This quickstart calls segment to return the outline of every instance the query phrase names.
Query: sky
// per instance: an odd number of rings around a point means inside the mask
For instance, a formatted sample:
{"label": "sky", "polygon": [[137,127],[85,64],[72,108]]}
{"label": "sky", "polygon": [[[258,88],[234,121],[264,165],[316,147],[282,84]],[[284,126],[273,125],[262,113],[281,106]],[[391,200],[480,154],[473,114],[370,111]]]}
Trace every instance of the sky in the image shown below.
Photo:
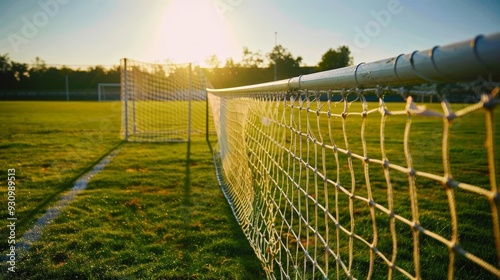
{"label": "sky", "polygon": [[295,57],[302,56],[304,65],[311,66],[317,65],[326,51],[345,45],[349,47],[355,63],[370,62],[464,40],[469,40],[480,34],[486,35],[500,32],[500,0],[278,0],[45,0],[0,0],[0,55],[7,54],[12,61],[32,64],[37,56],[49,65],[79,67],[99,65],[108,66],[118,65],[121,57],[147,62],[192,62],[205,65],[208,57],[215,54],[223,66],[226,58],[233,58],[236,63],[241,60],[244,47],[264,55],[272,50],[276,43],[281,44]]}

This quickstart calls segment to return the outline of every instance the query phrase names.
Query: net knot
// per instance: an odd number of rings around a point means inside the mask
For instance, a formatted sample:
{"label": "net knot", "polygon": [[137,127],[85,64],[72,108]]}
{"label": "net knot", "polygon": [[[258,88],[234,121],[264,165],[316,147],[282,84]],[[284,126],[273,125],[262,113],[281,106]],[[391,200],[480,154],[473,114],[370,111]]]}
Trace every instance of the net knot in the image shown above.
{"label": "net knot", "polygon": [[342,100],[346,100],[347,98],[348,92],[344,87],[341,91]]}
{"label": "net knot", "polygon": [[497,96],[500,91],[500,87],[496,86],[489,95],[483,95],[482,98],[483,103],[483,107],[488,110],[493,110],[495,107],[499,102],[498,100],[495,100],[496,95]]}
{"label": "net knot", "polygon": [[355,91],[358,97],[359,98],[362,94],[363,96],[363,90],[365,89],[361,88],[356,88],[356,90]]}
{"label": "net knot", "polygon": [[384,97],[384,87],[379,85],[377,85],[375,91],[376,96],[380,99],[383,99]]}
{"label": "net knot", "polygon": [[389,263],[389,265],[390,269],[394,271],[396,269],[396,265],[393,263]]}
{"label": "net knot", "polygon": [[449,112],[448,116],[447,114],[446,117],[448,121],[451,121],[457,117],[455,113],[453,112]]}
{"label": "net knot", "polygon": [[493,194],[492,199],[493,201],[496,205],[500,205],[500,192],[497,192]]}
{"label": "net knot", "polygon": [[415,176],[416,174],[416,170],[412,167],[410,168],[409,169],[408,174],[411,176]]}
{"label": "net knot", "polygon": [[458,242],[454,242],[450,244],[450,249],[456,252],[457,253],[461,253],[459,254],[465,255],[465,253],[464,249],[460,246]]}
{"label": "net knot", "polygon": [[450,177],[448,177],[445,183],[445,187],[448,188],[452,189],[458,186],[458,183]]}
{"label": "net knot", "polygon": [[417,231],[424,232],[424,228],[417,222],[414,222],[414,224],[412,228],[413,228],[413,230]]}
{"label": "net knot", "polygon": [[405,100],[408,96],[409,94],[409,90],[410,91],[408,87],[402,87],[400,88],[399,88],[398,92]]}

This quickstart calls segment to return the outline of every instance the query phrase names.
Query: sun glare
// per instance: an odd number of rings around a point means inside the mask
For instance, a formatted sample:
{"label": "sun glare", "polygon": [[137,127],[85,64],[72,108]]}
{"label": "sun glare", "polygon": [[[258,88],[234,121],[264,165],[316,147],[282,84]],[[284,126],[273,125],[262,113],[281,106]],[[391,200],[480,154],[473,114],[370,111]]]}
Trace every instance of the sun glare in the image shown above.
{"label": "sun glare", "polygon": [[204,66],[206,58],[214,54],[218,57],[222,64],[227,57],[234,57],[235,53],[240,52],[231,34],[230,26],[228,26],[223,18],[217,13],[216,8],[210,0],[173,0],[167,4],[163,21],[156,32],[156,43],[151,48],[151,54],[160,59],[167,59],[177,63],[190,62],[194,62]]}

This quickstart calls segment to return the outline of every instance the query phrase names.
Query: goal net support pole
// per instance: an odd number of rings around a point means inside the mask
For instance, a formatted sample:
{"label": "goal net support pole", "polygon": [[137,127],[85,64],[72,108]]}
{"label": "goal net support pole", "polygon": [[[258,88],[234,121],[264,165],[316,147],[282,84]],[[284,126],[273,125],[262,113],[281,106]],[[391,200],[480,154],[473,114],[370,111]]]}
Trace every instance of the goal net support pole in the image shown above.
{"label": "goal net support pole", "polygon": [[121,67],[121,82],[122,86],[121,90],[122,114],[122,123],[121,132],[122,138],[126,141],[128,141],[128,134],[129,136],[128,125],[128,88],[127,73],[126,69],[128,69],[127,64],[127,60],[125,57],[122,61]]}
{"label": "goal net support pole", "polygon": [[[270,278],[316,279],[335,278],[396,278],[402,275],[410,279],[441,278],[443,270],[447,278],[500,277],[500,251],[498,163],[494,150],[500,139],[494,132],[499,120],[493,117],[499,101],[500,53],[500,33],[382,60],[273,82],[226,89],[207,89],[217,135],[216,167],[223,191],[237,219]],[[440,100],[441,107],[416,105],[416,96],[433,96]],[[468,138],[460,133],[469,127],[476,128],[468,145],[460,146]],[[463,150],[470,151],[465,161],[455,155]],[[483,213],[482,218],[471,218],[468,210]],[[404,100],[406,104],[388,103],[394,97]],[[455,105],[450,102],[457,97],[467,104]],[[476,248],[478,242],[490,245]],[[485,143],[484,148],[476,142]]]}

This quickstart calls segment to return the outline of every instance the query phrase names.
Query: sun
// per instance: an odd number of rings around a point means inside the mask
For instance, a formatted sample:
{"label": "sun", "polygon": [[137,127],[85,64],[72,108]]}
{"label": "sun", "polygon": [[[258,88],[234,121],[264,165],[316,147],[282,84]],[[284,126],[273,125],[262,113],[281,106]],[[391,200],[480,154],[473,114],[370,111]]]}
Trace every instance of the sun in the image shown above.
{"label": "sun", "polygon": [[156,32],[155,44],[151,48],[151,52],[153,52],[155,57],[169,60],[179,63],[192,62],[204,65],[207,58],[214,54],[222,61],[235,55],[239,51],[230,27],[226,20],[218,14],[216,8],[212,0],[172,0],[166,6],[164,16]]}

